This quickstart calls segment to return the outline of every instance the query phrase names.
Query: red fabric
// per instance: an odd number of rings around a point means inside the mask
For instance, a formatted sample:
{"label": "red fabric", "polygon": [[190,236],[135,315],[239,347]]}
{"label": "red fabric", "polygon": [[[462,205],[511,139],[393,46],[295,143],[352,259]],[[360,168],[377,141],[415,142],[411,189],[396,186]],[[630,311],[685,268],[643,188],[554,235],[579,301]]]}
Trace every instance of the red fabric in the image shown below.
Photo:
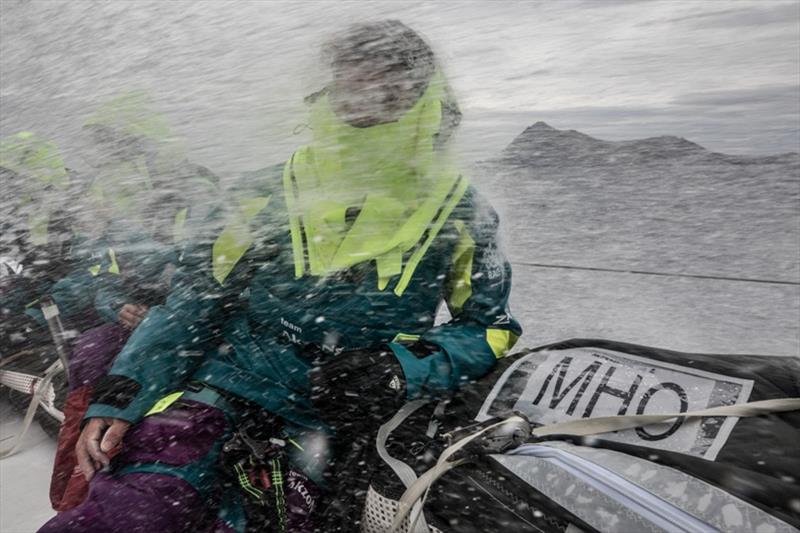
{"label": "red fabric", "polygon": [[65,420],[59,432],[57,448],[50,488],[50,498],[53,509],[60,512],[71,509],[83,502],[88,492],[88,483],[81,472],[77,464],[75,449],[81,430],[81,423],[88,406],[93,387],[86,385],[69,392],[64,407]]}

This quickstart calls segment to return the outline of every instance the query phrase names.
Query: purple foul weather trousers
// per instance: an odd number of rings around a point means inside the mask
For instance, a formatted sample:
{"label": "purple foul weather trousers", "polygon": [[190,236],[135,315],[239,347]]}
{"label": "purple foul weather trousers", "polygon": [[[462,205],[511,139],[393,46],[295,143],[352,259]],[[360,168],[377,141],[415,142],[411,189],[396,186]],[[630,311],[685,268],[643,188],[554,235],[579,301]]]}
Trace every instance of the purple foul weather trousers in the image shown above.
{"label": "purple foul weather trousers", "polygon": [[69,390],[72,391],[84,385],[94,386],[100,378],[106,374],[110,368],[116,355],[121,351],[131,332],[117,323],[107,323],[84,332],[77,338],[72,348],[69,363]]}
{"label": "purple foul weather trousers", "polygon": [[[59,514],[41,528],[39,533],[129,533],[230,532],[240,530],[243,523],[232,524],[220,519],[219,501],[223,499],[218,482],[219,475],[218,458],[223,443],[230,437],[232,430],[231,421],[221,409],[194,401],[178,401],[161,413],[149,416],[131,428],[124,438],[122,450],[113,460],[111,472],[97,474],[91,482],[87,499],[76,508]],[[301,533],[314,531],[314,509],[321,491],[300,472],[290,470],[284,484],[287,524],[287,531]],[[235,486],[226,490],[239,490]]]}

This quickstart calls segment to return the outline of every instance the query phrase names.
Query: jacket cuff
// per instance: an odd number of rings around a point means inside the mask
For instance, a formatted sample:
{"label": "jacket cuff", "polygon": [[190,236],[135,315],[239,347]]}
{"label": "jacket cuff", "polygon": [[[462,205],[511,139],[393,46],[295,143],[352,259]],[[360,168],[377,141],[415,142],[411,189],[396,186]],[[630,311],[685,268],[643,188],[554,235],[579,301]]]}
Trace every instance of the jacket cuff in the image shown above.
{"label": "jacket cuff", "polygon": [[414,399],[422,395],[422,385],[426,382],[428,371],[428,366],[423,360],[419,359],[403,345],[398,343],[389,343],[389,346],[399,363],[404,373],[406,384],[406,392],[408,399]]}
{"label": "jacket cuff", "polygon": [[447,355],[443,350],[423,356],[412,351],[404,345],[399,343],[390,343],[389,346],[392,350],[404,373],[406,382],[406,391],[408,399],[414,399],[422,396],[442,394],[453,389],[450,384],[452,368]]}
{"label": "jacket cuff", "polygon": [[124,420],[133,424],[137,423],[144,415],[144,413],[134,412],[130,409],[123,410],[102,404],[91,404],[83,418],[84,423],[85,422],[92,418],[102,418],[106,417]]}
{"label": "jacket cuff", "polygon": [[83,419],[98,417],[106,417],[122,419],[132,423],[138,422],[153,405],[158,398],[154,399],[152,394],[144,391],[139,383],[125,376],[117,375],[107,375],[98,382],[92,395],[91,403]]}
{"label": "jacket cuff", "polygon": [[450,328],[445,325],[428,331],[422,336],[423,340],[439,346],[442,351],[449,355],[455,368],[449,385],[451,390],[455,390],[488,373],[495,366],[497,358],[487,340],[485,327],[477,325],[464,326],[457,329]]}
{"label": "jacket cuff", "polygon": [[120,298],[109,298],[101,303],[100,302],[96,302],[95,308],[98,313],[106,322],[113,323],[117,323],[119,320],[119,313],[126,302]]}

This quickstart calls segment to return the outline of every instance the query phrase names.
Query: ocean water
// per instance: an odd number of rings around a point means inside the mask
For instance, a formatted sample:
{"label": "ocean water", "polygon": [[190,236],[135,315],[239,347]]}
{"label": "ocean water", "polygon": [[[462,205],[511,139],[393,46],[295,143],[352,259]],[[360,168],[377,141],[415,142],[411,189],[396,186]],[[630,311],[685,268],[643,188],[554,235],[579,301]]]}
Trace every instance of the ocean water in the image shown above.
{"label": "ocean water", "polygon": [[498,160],[479,167],[480,183],[501,214],[503,243],[514,267],[513,309],[526,326],[526,343],[541,344],[569,337],[603,337],[688,351],[800,355],[800,158],[797,154],[774,158],[729,158],[680,139],[664,137],[609,147],[578,132],[565,132],[542,126],[528,128]]}

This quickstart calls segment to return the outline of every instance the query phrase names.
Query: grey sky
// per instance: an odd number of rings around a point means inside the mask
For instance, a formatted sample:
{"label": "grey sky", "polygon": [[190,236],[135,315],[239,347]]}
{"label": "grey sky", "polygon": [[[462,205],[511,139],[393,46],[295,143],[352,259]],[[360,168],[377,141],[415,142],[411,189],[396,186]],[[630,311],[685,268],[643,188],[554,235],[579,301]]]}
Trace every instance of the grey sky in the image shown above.
{"label": "grey sky", "polygon": [[99,101],[125,89],[144,88],[151,92],[202,163],[243,170],[282,159],[299,140],[290,133],[303,118],[302,95],[323,83],[315,53],[324,35],[352,21],[388,17],[399,18],[424,33],[440,53],[466,114],[460,142],[470,160],[491,156],[531,123],[540,120],[612,140],[664,134],[682,135],[713,150],[734,153],[771,153],[800,150],[800,2],[699,0],[638,2],[586,1],[514,2],[219,2],[114,2],[106,3],[3,0],[0,21],[0,93],[3,105],[0,132],[4,136],[20,129],[36,129],[64,143],[78,131],[84,118]]}

